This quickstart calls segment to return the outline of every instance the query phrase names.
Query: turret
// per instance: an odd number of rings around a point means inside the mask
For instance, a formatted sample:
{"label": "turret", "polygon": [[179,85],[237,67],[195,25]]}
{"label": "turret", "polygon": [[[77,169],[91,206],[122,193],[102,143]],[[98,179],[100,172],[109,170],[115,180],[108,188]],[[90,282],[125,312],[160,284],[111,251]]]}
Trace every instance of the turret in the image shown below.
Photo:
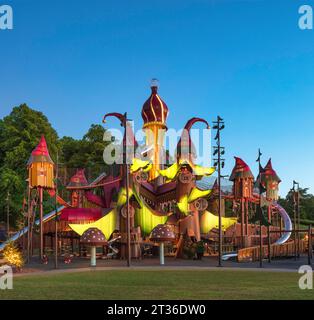
{"label": "turret", "polygon": [[85,171],[84,169],[80,169],[72,176],[68,185],[67,184],[67,189],[71,191],[71,203],[72,207],[83,207],[83,193],[81,189],[83,187],[87,186],[88,182],[85,175]]}
{"label": "turret", "polygon": [[266,189],[266,198],[269,200],[278,200],[279,182],[280,184],[281,180],[278,176],[275,170],[273,169],[271,160],[270,158],[268,162],[262,171],[261,176],[261,182],[262,186]]}
{"label": "turret", "polygon": [[36,147],[32,152],[27,164],[29,172],[29,184],[31,188],[38,188],[40,187],[46,189],[50,189],[55,187],[53,182],[54,178],[54,163],[50,157],[46,141],[44,136],[42,136],[39,143]]}
{"label": "turret", "polygon": [[233,191],[235,199],[253,198],[254,177],[249,167],[241,158],[235,157],[235,165],[233,169],[229,180],[233,182]]}
{"label": "turret", "polygon": [[[32,152],[27,164],[28,169],[29,173],[29,188],[35,188],[38,190],[39,198],[39,215],[40,243],[40,258],[43,259],[44,255],[44,248],[43,225],[43,189],[50,189],[54,188],[54,164],[49,154],[49,153],[46,141],[43,135],[42,136],[39,143],[36,147]],[[28,256],[30,251],[30,238],[28,238]]]}
{"label": "turret", "polygon": [[142,110],[142,117],[144,122],[143,129],[146,135],[146,146],[152,147],[152,154],[151,159],[153,163],[153,167],[150,171],[149,176],[150,180],[154,179],[159,175],[157,170],[163,169],[163,165],[161,161],[163,154],[164,135],[167,128],[166,126],[166,122],[168,114],[168,108],[165,102],[159,97],[158,92],[158,83],[156,79],[153,79],[151,83],[151,94],[147,101],[144,104]]}

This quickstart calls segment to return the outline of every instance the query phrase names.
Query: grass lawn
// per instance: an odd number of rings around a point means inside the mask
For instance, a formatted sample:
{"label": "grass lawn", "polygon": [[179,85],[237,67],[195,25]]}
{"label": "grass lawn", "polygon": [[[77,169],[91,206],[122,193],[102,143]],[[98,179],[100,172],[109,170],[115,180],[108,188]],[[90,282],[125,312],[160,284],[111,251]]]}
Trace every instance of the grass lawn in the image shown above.
{"label": "grass lawn", "polygon": [[229,271],[212,271],[204,270],[190,271],[184,270],[180,271],[140,270],[116,270],[112,271],[98,271],[54,274],[34,276],[15,277],[13,290],[0,290],[0,299],[272,299],[314,299],[314,290],[299,290],[298,281],[300,274],[288,272],[281,272]]}

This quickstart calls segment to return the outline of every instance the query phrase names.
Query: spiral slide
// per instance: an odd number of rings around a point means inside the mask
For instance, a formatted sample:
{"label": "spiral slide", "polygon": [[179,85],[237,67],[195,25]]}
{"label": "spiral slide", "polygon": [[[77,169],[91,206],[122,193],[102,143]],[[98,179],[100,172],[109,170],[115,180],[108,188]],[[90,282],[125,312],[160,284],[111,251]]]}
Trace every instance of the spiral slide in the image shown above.
{"label": "spiral slide", "polygon": [[[281,236],[274,244],[279,245],[281,245],[288,241],[291,235],[292,226],[292,222],[288,214],[283,207],[280,206],[277,202],[273,202],[273,206],[278,210],[279,214],[280,214],[284,224],[284,230],[288,230],[288,231],[283,233]],[[233,258],[237,257],[237,253],[229,253],[231,254],[226,254],[222,256],[222,260],[226,261],[232,258]]]}
{"label": "spiral slide", "polygon": [[289,230],[288,232],[284,232],[282,235],[282,236],[274,243],[279,245],[283,244],[288,241],[291,235],[291,231],[289,231],[293,229],[292,222],[288,214],[285,210],[285,209],[281,207],[278,203],[274,202],[273,205],[277,209],[283,220],[284,224],[284,230]]}
{"label": "spiral slide", "polygon": [[[13,235],[10,239],[0,245],[0,251],[2,251],[6,246],[9,242],[15,241],[19,239],[21,237],[28,232],[28,227],[24,227]],[[43,222],[45,222],[55,217],[57,215],[55,214],[59,215],[65,207],[66,206],[62,206],[57,209],[57,210],[57,214],[55,210],[47,214],[43,217]],[[35,225],[39,225],[39,220],[38,218],[35,222]]]}

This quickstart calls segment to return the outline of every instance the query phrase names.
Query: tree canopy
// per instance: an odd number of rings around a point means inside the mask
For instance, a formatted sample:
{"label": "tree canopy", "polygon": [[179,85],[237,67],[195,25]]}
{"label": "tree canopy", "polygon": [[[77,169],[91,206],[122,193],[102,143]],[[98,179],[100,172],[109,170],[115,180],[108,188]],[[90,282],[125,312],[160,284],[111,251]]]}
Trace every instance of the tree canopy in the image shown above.
{"label": "tree canopy", "polygon": [[[304,224],[310,223],[314,221],[314,195],[308,193],[308,188],[300,188],[299,192],[300,194],[300,217],[303,221]],[[283,206],[289,214],[292,219],[293,219],[294,213],[294,207],[293,192],[289,191],[286,197],[284,198],[279,199],[279,204]]]}
{"label": "tree canopy", "polygon": [[29,108],[25,103],[17,107],[14,107],[11,113],[0,120],[0,191],[1,215],[0,220],[4,221],[4,214],[6,214],[7,206],[9,201],[11,217],[11,222],[14,226],[21,217],[21,212],[23,200],[26,192],[26,180],[28,176],[26,165],[32,151],[38,143],[42,134],[44,133],[52,159],[55,156],[58,144],[58,137],[57,132],[53,129],[46,116],[41,112]]}
{"label": "tree canopy", "polygon": [[103,141],[105,130],[101,125],[92,124],[88,132],[84,135],[82,139],[78,140],[71,137],[63,137],[60,141],[61,156],[60,159],[63,167],[70,169],[83,168],[88,168],[86,173],[89,179],[93,179],[97,177],[100,173],[106,170],[106,166],[103,160],[103,153],[106,146],[108,142]]}
{"label": "tree canopy", "polygon": [[103,137],[105,130],[101,125],[92,124],[88,131],[81,140],[68,137],[59,138],[57,133],[43,113],[30,108],[25,103],[19,106],[14,107],[9,115],[0,120],[0,221],[6,221],[7,207],[9,203],[10,215],[10,222],[12,226],[16,225],[22,217],[22,208],[23,198],[26,197],[27,184],[26,180],[28,176],[26,165],[32,151],[39,142],[41,135],[45,136],[51,157],[56,164],[57,154],[59,154],[60,167],[70,168],[73,169],[71,173],[77,168],[88,168],[87,174],[90,178],[94,178],[99,174],[105,170],[105,165],[102,159],[104,149],[108,142],[103,142]]}

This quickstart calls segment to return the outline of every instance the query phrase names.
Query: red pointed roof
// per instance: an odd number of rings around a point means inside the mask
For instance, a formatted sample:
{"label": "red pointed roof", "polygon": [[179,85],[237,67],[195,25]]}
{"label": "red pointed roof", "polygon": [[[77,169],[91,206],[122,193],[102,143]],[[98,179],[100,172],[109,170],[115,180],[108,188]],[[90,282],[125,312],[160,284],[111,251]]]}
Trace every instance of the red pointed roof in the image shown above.
{"label": "red pointed roof", "polygon": [[83,186],[87,186],[89,184],[86,178],[85,173],[85,169],[78,169],[75,175],[72,176],[68,185],[67,188],[73,189],[78,188]]}
{"label": "red pointed roof", "polygon": [[49,154],[49,152],[46,141],[44,135],[42,135],[40,141],[36,147],[32,152],[30,157],[28,161],[28,165],[29,165],[36,162],[46,162],[54,164]]}
{"label": "red pointed roof", "polygon": [[151,94],[147,101],[144,104],[142,110],[142,117],[144,121],[144,127],[151,123],[158,123],[162,125],[164,127],[166,127],[166,122],[168,114],[169,113],[168,108],[166,104],[159,96],[157,92],[158,91],[158,87],[157,80],[153,78],[151,86]]}
{"label": "red pointed roof", "polygon": [[275,170],[273,169],[271,159],[269,159],[269,160],[265,167],[264,167],[262,175],[263,179],[268,180],[268,179],[277,181],[279,184],[281,181],[281,180],[278,176]]}
{"label": "red pointed roof", "polygon": [[251,178],[254,179],[254,177],[249,167],[242,159],[238,157],[234,157],[235,159],[235,165],[233,169],[229,180],[232,181],[236,180],[237,179]]}

